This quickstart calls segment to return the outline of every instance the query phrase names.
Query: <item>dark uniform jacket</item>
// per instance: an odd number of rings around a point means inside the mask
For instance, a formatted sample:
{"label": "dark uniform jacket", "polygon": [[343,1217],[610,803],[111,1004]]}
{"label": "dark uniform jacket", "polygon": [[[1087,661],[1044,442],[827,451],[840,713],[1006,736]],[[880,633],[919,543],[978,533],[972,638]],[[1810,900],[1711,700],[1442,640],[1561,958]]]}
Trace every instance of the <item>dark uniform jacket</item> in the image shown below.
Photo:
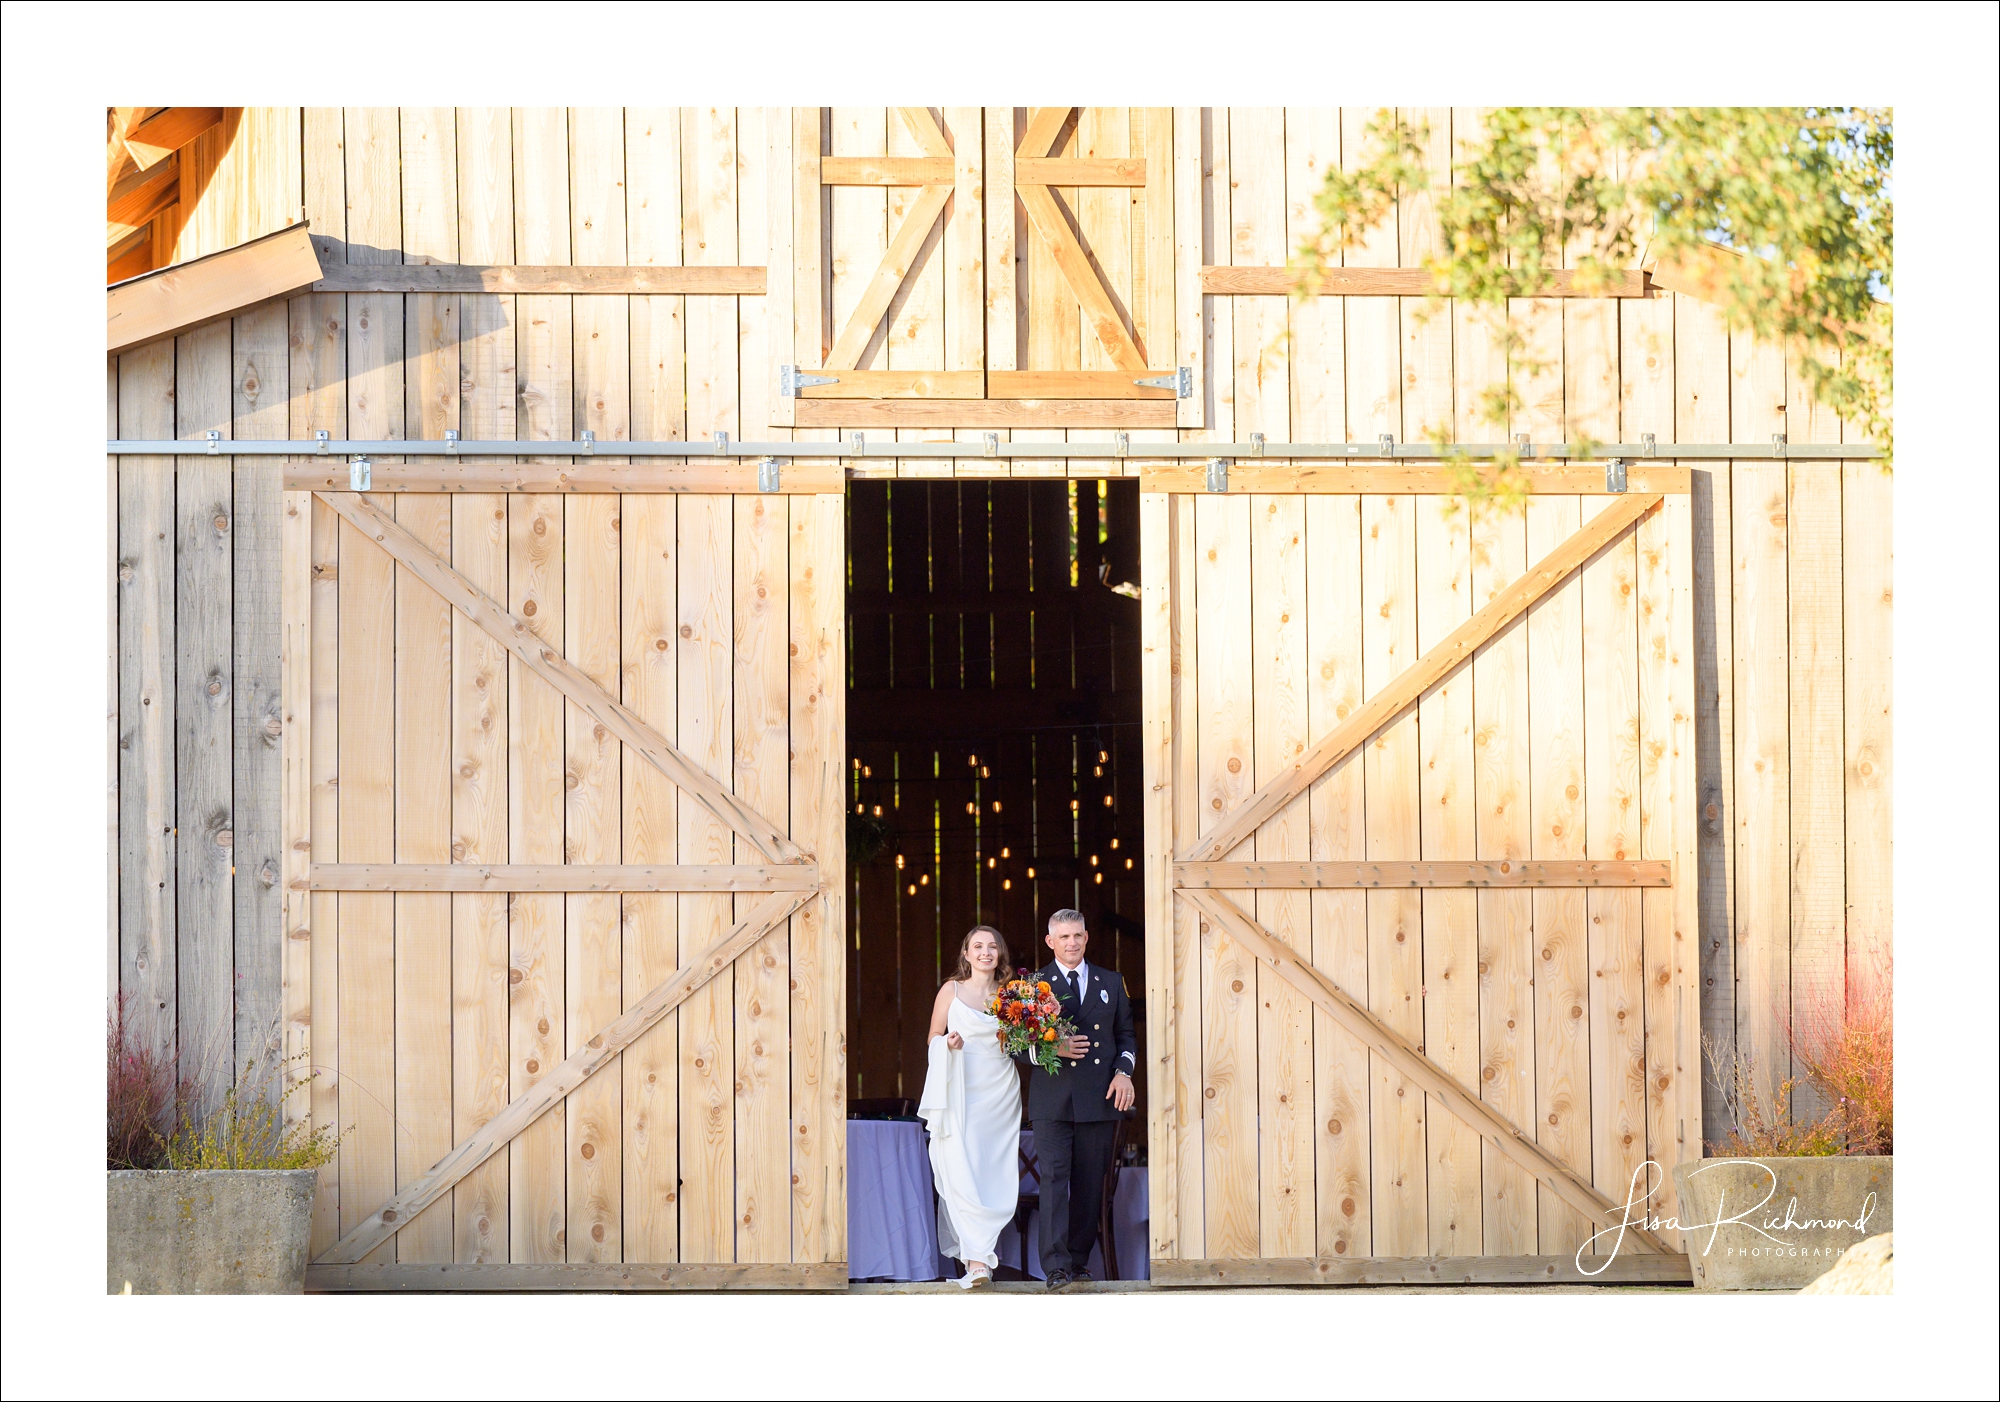
{"label": "dark uniform jacket", "polygon": [[[1132,1012],[1120,974],[1085,961],[1089,979],[1080,1004],[1069,996],[1059,963],[1052,961],[1033,976],[1049,983],[1057,993],[1063,1014],[1092,1045],[1088,1053],[1078,1061],[1063,1060],[1060,1071],[1051,1074],[1031,1064],[1028,1089],[1028,1113],[1030,1120],[1109,1121],[1123,1118],[1106,1095],[1113,1075],[1121,1070],[1136,1081],[1137,1046]],[[1029,1063],[1024,1052],[1015,1059]]]}

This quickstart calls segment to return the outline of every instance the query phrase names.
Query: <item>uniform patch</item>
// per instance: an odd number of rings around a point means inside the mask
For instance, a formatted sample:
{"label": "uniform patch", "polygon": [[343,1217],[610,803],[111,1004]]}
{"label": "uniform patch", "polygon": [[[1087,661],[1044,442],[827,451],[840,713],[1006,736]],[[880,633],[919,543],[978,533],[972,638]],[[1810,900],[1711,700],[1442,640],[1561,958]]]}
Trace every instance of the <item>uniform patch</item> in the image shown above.
{"label": "uniform patch", "polygon": [[1100,989],[1100,1000],[1108,1004],[1109,999],[1108,990],[1104,989]]}

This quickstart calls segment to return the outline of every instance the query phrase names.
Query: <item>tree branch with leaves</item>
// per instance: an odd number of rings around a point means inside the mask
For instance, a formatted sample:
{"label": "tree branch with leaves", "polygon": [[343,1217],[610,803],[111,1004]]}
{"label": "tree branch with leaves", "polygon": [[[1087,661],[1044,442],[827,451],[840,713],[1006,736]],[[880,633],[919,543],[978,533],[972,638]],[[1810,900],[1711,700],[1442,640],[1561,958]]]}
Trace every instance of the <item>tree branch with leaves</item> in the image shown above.
{"label": "tree branch with leaves", "polygon": [[[1315,200],[1321,223],[1295,254],[1296,293],[1313,296],[1321,272],[1392,214],[1402,191],[1431,186],[1441,235],[1439,250],[1421,264],[1434,279],[1433,311],[1451,298],[1486,322],[1508,366],[1507,378],[1480,394],[1478,417],[1501,432],[1522,406],[1515,378],[1543,371],[1508,312],[1509,301],[1547,295],[1561,270],[1585,296],[1637,265],[1672,271],[1721,309],[1726,326],[1787,349],[1812,395],[1880,447],[1886,468],[1892,447],[1892,113],[1876,108],[1501,108],[1484,112],[1481,132],[1459,142],[1449,173],[1429,169],[1426,130],[1385,109],[1366,126],[1362,162],[1329,169]],[[1510,449],[1491,462],[1455,461],[1466,495],[1477,505],[1514,505],[1523,493],[1518,455]]]}

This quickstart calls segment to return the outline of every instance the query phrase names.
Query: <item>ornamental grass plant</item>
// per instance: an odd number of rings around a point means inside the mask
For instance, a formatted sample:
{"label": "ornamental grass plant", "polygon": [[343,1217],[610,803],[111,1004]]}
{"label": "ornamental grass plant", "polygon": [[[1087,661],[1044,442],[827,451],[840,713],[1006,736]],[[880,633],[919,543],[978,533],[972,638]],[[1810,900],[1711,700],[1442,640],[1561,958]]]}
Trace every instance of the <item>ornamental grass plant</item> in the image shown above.
{"label": "ornamental grass plant", "polygon": [[205,1117],[184,1116],[160,1142],[163,1166],[175,1170],[270,1170],[315,1169],[333,1161],[341,1136],[330,1126],[314,1126],[304,1119],[286,1123],[282,1107],[285,1098],[315,1076],[291,1077],[285,1063],[251,1058],[224,1094],[222,1102]]}
{"label": "ornamental grass plant", "polygon": [[204,1111],[198,1081],[180,1074],[171,1058],[141,1043],[131,1030],[127,997],[121,994],[110,1016],[107,1037],[107,1168],[113,1170],[273,1170],[318,1168],[332,1161],[342,1135],[329,1126],[315,1127],[304,1121],[286,1123],[282,1107],[288,1098],[297,1094],[319,1074],[293,1075],[290,1062],[268,1057],[247,1059],[217,1105]]}
{"label": "ornamental grass plant", "polygon": [[110,1014],[107,1033],[107,1168],[113,1170],[156,1169],[168,1167],[163,1146],[195,1113],[199,1091],[194,1081],[180,1076],[171,1059],[140,1043],[130,1030],[129,997],[121,992]]}
{"label": "ornamental grass plant", "polygon": [[[1706,1037],[1704,1048],[1730,1124],[1728,1136],[1707,1146],[1713,1155],[1732,1157],[1809,1157],[1893,1154],[1893,1041],[1892,970],[1886,959],[1877,975],[1860,994],[1808,999],[1783,1026],[1792,1064],[1800,1072],[1768,1089],[1759,1065],[1749,1053],[1724,1051]],[[1827,1107],[1818,1113],[1797,1113],[1801,1102]]]}

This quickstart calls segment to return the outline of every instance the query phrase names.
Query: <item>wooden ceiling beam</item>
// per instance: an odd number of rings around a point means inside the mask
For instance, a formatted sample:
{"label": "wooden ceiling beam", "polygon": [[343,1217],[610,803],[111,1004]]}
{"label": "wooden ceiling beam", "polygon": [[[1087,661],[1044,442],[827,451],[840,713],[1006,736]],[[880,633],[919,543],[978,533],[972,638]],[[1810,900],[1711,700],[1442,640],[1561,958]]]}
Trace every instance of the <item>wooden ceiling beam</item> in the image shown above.
{"label": "wooden ceiling beam", "polygon": [[114,284],[152,271],[153,229],[150,223],[133,231],[110,247],[107,254],[107,284]]}
{"label": "wooden ceiling beam", "polygon": [[179,160],[175,157],[148,170],[130,170],[112,189],[107,204],[107,248],[123,239],[178,201]]}
{"label": "wooden ceiling beam", "polygon": [[132,164],[130,154],[125,145],[125,138],[128,131],[140,121],[147,109],[140,107],[110,107],[108,113],[107,195]]}
{"label": "wooden ceiling beam", "polygon": [[123,143],[134,164],[141,171],[151,169],[222,121],[224,109],[220,107],[168,107],[157,111],[126,132]]}

